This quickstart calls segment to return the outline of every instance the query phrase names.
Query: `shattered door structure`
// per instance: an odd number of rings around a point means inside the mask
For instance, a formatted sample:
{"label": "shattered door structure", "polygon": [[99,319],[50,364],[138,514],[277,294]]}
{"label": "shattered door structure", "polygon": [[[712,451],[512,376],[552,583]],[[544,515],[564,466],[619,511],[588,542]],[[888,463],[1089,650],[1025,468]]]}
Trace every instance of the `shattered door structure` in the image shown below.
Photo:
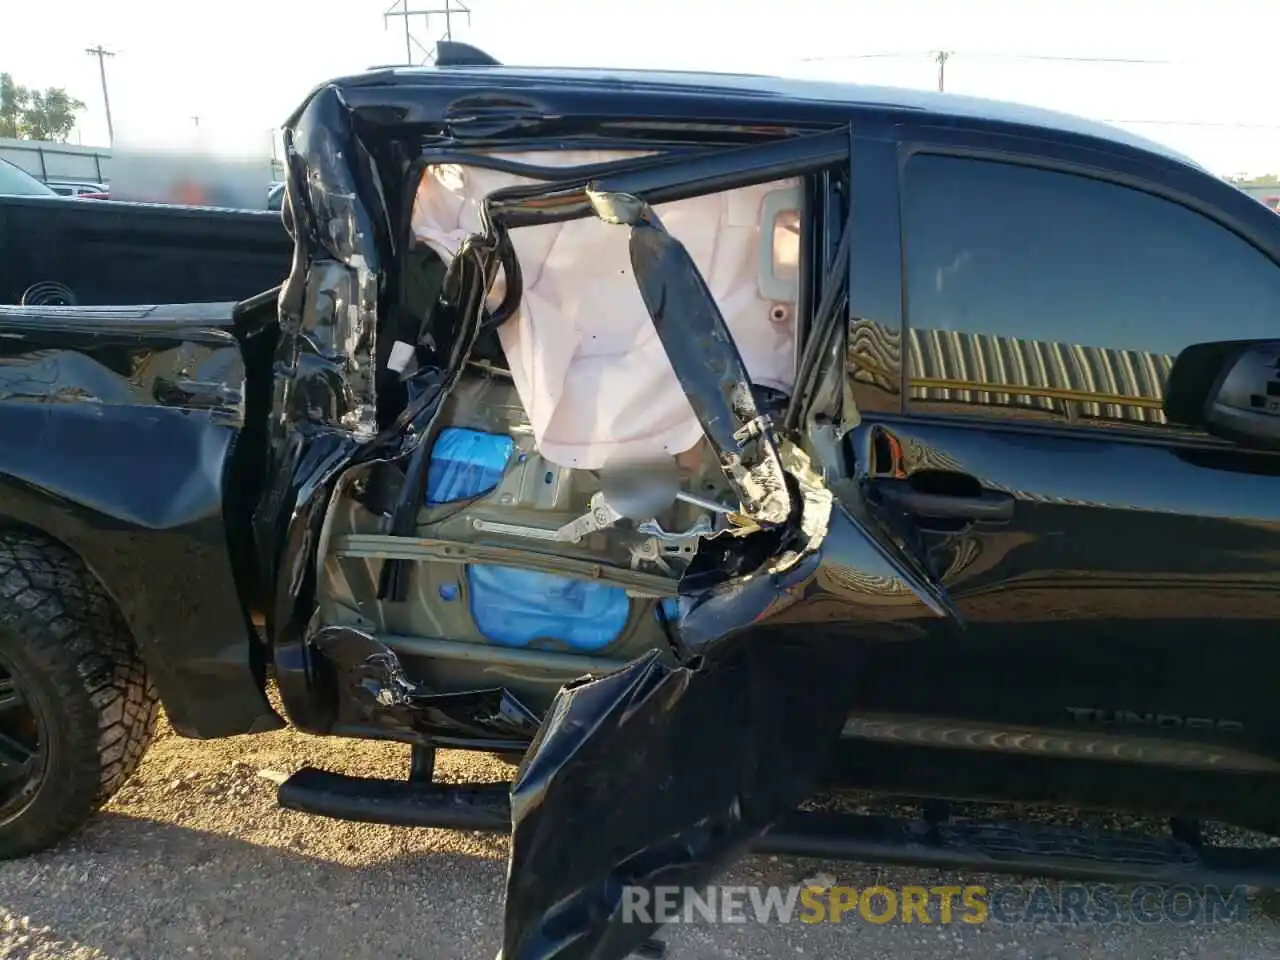
{"label": "shattered door structure", "polygon": [[[675,150],[465,149],[445,135],[421,145],[350,110],[336,86],[319,90],[290,125],[286,218],[298,244],[293,273],[282,291],[271,440],[277,483],[258,515],[261,549],[277,583],[273,632],[277,673],[290,718],[313,730],[334,727],[314,692],[319,677],[349,676],[363,713],[336,722],[378,725],[407,739],[444,729],[412,714],[460,695],[470,707],[500,703],[505,720],[466,719],[510,738],[513,717],[540,721],[513,785],[503,960],[624,958],[654,930],[622,919],[624,889],[705,884],[807,796],[856,693],[859,643],[911,632],[913,621],[946,615],[946,604],[828,484],[842,481],[841,426],[851,415],[842,392],[847,341],[851,134],[848,128]],[[592,622],[571,622],[565,608],[516,606],[513,618],[489,617],[523,582],[525,594],[562,590]],[[426,248],[428,303],[411,310],[402,296],[408,264]],[[512,625],[539,619],[550,626],[521,634]]]}
{"label": "shattered door structure", "polygon": [[[594,218],[515,229],[510,237],[524,277],[519,308],[497,331],[515,387],[530,420],[537,448],[549,460],[568,468],[598,469],[689,452],[704,433],[671,366],[638,290],[626,244],[605,222]],[[654,210],[666,228],[682,241],[720,306],[753,383],[790,394],[795,374],[795,294],[798,245],[773,250],[772,261],[761,264],[761,225],[778,219],[772,212],[787,207],[799,214],[799,184],[788,180],[686,199]],[[482,230],[481,211],[485,198],[498,190],[531,183],[527,177],[458,164],[428,166],[418,190],[413,213],[413,234],[449,263],[464,239]],[[626,153],[563,151],[556,153],[502,155],[503,160],[534,166],[586,167],[629,159]],[[488,303],[495,308],[505,296],[505,278],[499,277]],[[757,279],[765,271],[773,286],[763,291]]]}

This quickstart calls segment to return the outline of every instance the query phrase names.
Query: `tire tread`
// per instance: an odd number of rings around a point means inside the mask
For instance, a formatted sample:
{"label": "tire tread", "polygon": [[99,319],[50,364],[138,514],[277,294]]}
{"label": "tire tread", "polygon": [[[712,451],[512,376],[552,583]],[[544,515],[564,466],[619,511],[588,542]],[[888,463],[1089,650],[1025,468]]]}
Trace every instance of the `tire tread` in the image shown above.
{"label": "tire tread", "polygon": [[154,735],[159,711],[159,698],[140,657],[132,635],[110,596],[78,557],[65,547],[41,535],[22,531],[0,532],[0,628],[6,636],[20,638],[21,649],[12,653],[40,676],[56,696],[59,728],[54,735],[67,754],[64,785],[44,785],[30,808],[0,828],[0,857],[20,856],[51,846],[77,829],[133,775]]}

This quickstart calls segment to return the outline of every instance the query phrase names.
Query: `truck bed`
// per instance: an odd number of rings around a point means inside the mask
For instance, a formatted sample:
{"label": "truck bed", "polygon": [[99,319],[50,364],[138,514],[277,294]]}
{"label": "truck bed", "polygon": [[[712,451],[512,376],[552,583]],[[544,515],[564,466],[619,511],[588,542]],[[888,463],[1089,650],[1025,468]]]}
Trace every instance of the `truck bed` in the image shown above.
{"label": "truck bed", "polygon": [[123,305],[141,303],[179,303],[241,300],[277,285],[288,274],[292,245],[278,212],[238,210],[45,197],[0,197],[0,303]]}

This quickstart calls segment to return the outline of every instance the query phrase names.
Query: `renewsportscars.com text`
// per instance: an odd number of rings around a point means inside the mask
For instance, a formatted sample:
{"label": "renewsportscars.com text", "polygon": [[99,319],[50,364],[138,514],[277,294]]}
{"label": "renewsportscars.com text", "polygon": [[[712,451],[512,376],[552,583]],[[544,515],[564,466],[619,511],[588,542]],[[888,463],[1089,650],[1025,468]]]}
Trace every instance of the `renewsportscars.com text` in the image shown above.
{"label": "renewsportscars.com text", "polygon": [[1086,924],[1202,924],[1244,921],[1247,907],[1247,889],[1150,884],[1125,887],[1102,884],[1011,884],[1007,885],[903,886],[740,886],[624,888],[620,909],[624,922],[661,923],[717,923],[810,924],[860,922],[870,923],[961,924],[1081,923]]}

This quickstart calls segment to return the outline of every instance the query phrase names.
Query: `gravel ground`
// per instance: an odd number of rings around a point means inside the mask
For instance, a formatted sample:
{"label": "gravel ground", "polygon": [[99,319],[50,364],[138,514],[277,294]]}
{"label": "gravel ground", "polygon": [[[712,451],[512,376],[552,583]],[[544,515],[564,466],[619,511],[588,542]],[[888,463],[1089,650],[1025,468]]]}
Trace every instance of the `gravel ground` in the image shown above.
{"label": "gravel ground", "polygon": [[[86,830],[56,850],[21,861],[0,864],[0,958],[89,960],[206,957],[284,960],[288,958],[435,958],[492,960],[498,950],[505,857],[504,839],[471,833],[390,828],[325,820],[277,809],[271,775],[309,764],[366,775],[399,776],[408,771],[406,748],[304,736],[292,731],[201,744],[175,736],[163,722],[160,734],[138,774]],[[800,956],[820,958],[996,958],[1000,960],[1219,960],[1258,960],[1280,956],[1280,932],[1263,902],[1252,899],[1243,919],[1229,923],[1132,925],[872,925],[856,919],[837,925],[676,925],[663,930],[670,960],[746,960]],[[917,871],[776,858],[753,858],[741,864],[725,882],[791,885],[819,875],[854,886],[1000,882],[993,878],[944,876]],[[511,769],[489,756],[441,752],[436,769],[447,780],[505,779]]]}

